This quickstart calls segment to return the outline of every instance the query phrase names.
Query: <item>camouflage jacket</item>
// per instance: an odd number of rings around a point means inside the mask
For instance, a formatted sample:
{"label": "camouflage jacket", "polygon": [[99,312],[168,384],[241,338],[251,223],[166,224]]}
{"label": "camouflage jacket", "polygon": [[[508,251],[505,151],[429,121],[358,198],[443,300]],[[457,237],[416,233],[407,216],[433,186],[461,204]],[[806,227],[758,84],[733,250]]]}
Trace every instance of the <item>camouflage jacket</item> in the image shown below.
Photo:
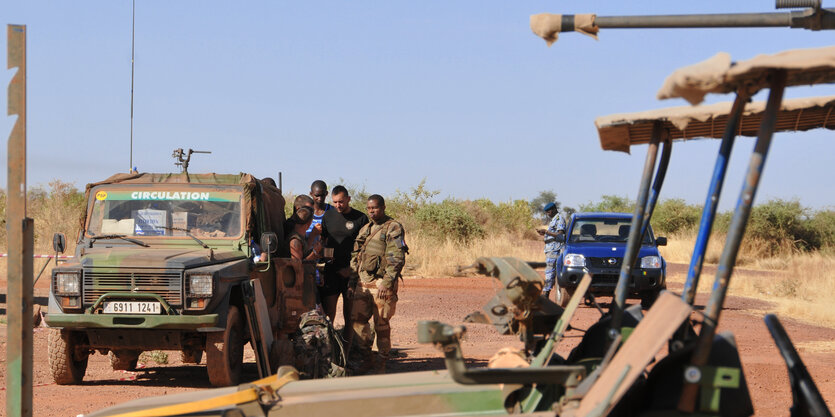
{"label": "camouflage jacket", "polygon": [[405,241],[405,234],[402,224],[386,216],[378,222],[372,220],[361,228],[355,241],[354,248],[351,254],[351,267],[358,275],[362,283],[370,283],[381,280],[378,284],[386,288],[392,288],[400,274],[405,262],[405,255],[408,250]]}

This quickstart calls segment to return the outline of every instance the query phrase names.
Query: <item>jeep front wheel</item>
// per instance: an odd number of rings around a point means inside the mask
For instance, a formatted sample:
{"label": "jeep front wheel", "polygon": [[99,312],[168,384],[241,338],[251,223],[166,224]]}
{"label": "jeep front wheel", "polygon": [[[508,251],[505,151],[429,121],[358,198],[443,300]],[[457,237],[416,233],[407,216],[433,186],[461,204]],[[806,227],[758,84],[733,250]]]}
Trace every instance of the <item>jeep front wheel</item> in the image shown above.
{"label": "jeep front wheel", "polygon": [[61,329],[51,329],[48,336],[48,360],[55,384],[62,385],[78,384],[82,382],[87,367],[89,352],[85,351],[80,351],[78,347],[81,339],[81,334]]}
{"label": "jeep front wheel", "polygon": [[209,333],[207,337],[206,346],[207,368],[210,381],[212,385],[217,387],[235,385],[239,383],[242,368],[244,344],[244,325],[243,318],[237,306],[230,305],[228,311],[225,331]]}

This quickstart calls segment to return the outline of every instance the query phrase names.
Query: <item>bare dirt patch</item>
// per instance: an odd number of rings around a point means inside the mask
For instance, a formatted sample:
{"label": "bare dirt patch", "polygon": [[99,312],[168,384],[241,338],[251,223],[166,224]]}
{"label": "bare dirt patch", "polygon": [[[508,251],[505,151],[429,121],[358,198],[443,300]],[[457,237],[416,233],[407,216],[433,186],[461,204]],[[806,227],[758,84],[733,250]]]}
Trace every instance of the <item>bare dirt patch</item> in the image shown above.
{"label": "bare dirt patch", "polygon": [[[136,372],[112,371],[107,356],[98,354],[91,356],[83,385],[59,386],[53,384],[47,361],[47,329],[39,328],[34,335],[34,416],[76,416],[132,399],[210,388],[205,366],[185,365],[180,360],[179,352],[168,352],[169,363],[164,365],[151,363]],[[437,320],[456,325],[468,313],[480,309],[493,293],[494,281],[486,278],[427,278],[423,279],[407,279],[401,288],[397,314],[393,320],[393,343],[406,357],[394,359],[389,366],[389,372],[402,372],[444,368],[442,355],[429,346],[416,344],[416,329],[418,320]],[[752,311],[769,311],[768,304],[756,300],[729,296],[720,323],[720,331],[734,331],[742,358],[743,367],[753,398],[757,415],[768,416],[782,416],[787,414],[791,399],[786,368],[768,333],[760,314]],[[793,341],[800,346],[799,351],[830,408],[835,408],[835,353],[829,347],[835,338],[835,330],[783,319],[783,323]],[[514,336],[499,336],[487,325],[470,325],[463,348],[471,366],[484,365],[490,356],[503,346],[521,346]],[[594,308],[583,307],[571,325],[578,329],[586,329],[600,317]],[[564,357],[578,343],[583,334],[580,330],[571,330],[557,350]],[[0,323],[0,359],[3,363],[0,375],[0,387],[5,387],[6,325]],[[245,368],[246,376],[252,379],[257,377],[253,356],[249,350]],[[47,280],[41,279],[36,288],[36,295],[45,296]],[[697,308],[703,307],[708,298],[701,293],[697,299]],[[681,291],[681,284],[671,284],[670,291]],[[5,410],[5,394],[0,399],[0,410]],[[0,292],[5,293],[6,284],[4,280],[0,282]]]}

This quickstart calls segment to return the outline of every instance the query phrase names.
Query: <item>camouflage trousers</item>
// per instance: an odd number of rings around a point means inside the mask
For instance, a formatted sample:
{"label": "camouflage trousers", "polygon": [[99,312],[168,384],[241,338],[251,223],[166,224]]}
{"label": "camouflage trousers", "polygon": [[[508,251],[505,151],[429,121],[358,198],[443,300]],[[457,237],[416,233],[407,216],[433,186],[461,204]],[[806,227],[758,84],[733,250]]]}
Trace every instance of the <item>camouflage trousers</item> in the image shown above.
{"label": "camouflage trousers", "polygon": [[[354,342],[361,348],[370,351],[376,335],[376,341],[378,352],[383,358],[387,358],[391,350],[391,332],[390,321],[395,313],[397,299],[397,282],[395,281],[391,297],[386,300],[382,300],[377,297],[378,291],[374,283],[358,283],[354,293],[351,317],[354,334]],[[373,319],[373,329],[368,322]]]}
{"label": "camouflage trousers", "polygon": [[555,287],[556,281],[556,264],[559,252],[546,253],[545,283],[545,287],[544,285],[543,291],[551,291]]}

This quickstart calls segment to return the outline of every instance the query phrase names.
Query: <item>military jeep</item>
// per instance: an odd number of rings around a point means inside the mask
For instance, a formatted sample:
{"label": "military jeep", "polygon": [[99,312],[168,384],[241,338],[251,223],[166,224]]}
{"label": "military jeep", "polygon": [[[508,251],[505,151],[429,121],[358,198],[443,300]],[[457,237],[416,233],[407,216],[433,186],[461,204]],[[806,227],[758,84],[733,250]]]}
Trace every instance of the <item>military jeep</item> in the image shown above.
{"label": "military jeep", "polygon": [[[300,262],[287,259],[283,246],[284,199],[278,189],[247,174],[156,174],[120,174],[87,186],[87,210],[81,222],[74,262],[63,264],[52,272],[47,323],[53,329],[48,340],[49,362],[56,384],[74,384],[82,382],[90,353],[109,354],[114,369],[135,370],[140,352],[152,350],[180,350],[185,363],[199,363],[205,351],[209,378],[214,386],[234,385],[240,381],[244,344],[251,340],[254,348],[269,358],[270,369],[295,361],[289,337],[298,327],[300,316],[315,306],[315,285]],[[258,321],[251,320],[258,311]]]}

